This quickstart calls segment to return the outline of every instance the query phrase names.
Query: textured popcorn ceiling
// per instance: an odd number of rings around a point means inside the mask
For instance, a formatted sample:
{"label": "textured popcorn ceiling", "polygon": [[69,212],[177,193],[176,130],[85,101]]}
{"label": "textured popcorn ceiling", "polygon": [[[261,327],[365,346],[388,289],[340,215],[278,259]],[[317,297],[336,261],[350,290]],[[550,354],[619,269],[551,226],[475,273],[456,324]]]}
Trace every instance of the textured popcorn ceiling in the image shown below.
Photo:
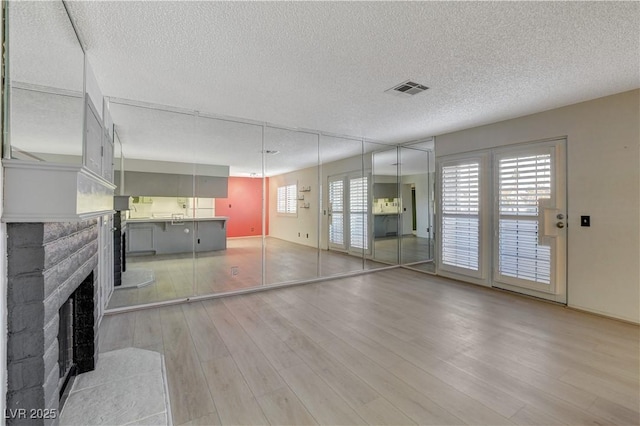
{"label": "textured popcorn ceiling", "polygon": [[[96,78],[106,96],[189,109],[219,115],[399,143],[520,116],[640,87],[640,2],[311,2],[71,1],[66,4],[83,40]],[[193,117],[114,104],[112,112],[127,157],[231,165],[233,174],[260,172],[260,127],[200,119],[195,126]],[[23,35],[29,55],[21,57],[17,73],[21,82],[70,89],[78,61],[68,23],[64,24],[59,2],[23,2],[9,28]],[[282,132],[267,130],[265,149],[278,149],[282,153],[267,159],[267,173],[295,169],[318,160],[314,136]],[[360,152],[361,144],[331,137],[321,144],[323,161]],[[388,95],[384,91],[408,79],[430,87],[429,91],[407,98]],[[60,65],[43,67],[52,56]]]}
{"label": "textured popcorn ceiling", "polygon": [[46,1],[42,2],[24,1],[12,1],[8,3],[9,50],[9,77],[14,81],[49,87],[61,90],[82,93],[83,87],[83,72],[84,56],[63,5],[60,1]]}
{"label": "textured popcorn ceiling", "polygon": [[[220,114],[395,142],[405,141],[527,114],[637,88],[640,84],[640,2],[523,2],[99,2],[68,2],[71,14],[79,29],[98,79],[106,95],[184,107]],[[410,98],[393,97],[383,91],[408,79],[430,86],[428,91]]]}
{"label": "textured popcorn ceiling", "polygon": [[[319,162],[326,163],[359,155],[363,152],[362,141],[329,136],[268,126],[264,128],[264,140],[262,126],[238,121],[157,109],[141,105],[124,104],[114,100],[109,105],[126,158],[142,158],[152,160],[229,165],[231,174],[235,176],[263,175],[272,176],[313,166]],[[366,143],[365,152],[389,148],[385,145]],[[266,155],[263,169],[262,150],[277,151],[276,155]]]}

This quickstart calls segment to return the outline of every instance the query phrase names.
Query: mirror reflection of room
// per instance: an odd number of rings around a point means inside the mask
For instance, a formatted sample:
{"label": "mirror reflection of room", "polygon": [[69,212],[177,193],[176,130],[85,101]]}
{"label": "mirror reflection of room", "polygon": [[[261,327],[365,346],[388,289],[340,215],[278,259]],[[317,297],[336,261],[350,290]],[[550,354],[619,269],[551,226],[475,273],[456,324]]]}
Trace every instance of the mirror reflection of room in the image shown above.
{"label": "mirror reflection of room", "polygon": [[434,192],[435,164],[432,150],[433,144],[432,140],[402,146],[398,148],[400,161],[399,171],[400,191],[403,204],[401,211],[402,235],[400,251],[401,263],[416,269],[431,272],[435,270],[433,261],[434,255],[433,247],[434,243]]}
{"label": "mirror reflection of room", "polygon": [[[56,20],[56,15],[67,14],[61,2],[48,2],[35,8],[35,3],[17,2],[9,7],[11,54],[7,85],[9,101],[5,157],[21,161],[84,165],[115,185],[114,216],[100,219],[101,234],[112,236],[114,285],[103,296],[107,310],[237,292],[246,289],[320,279],[401,264],[419,268],[433,258],[431,216],[433,195],[430,186],[432,166],[427,159],[431,146],[398,147],[393,144],[346,135],[327,134],[321,130],[299,130],[240,117],[220,117],[211,112],[104,96],[69,20]],[[26,22],[35,14],[52,24],[31,32]],[[84,125],[101,143],[85,147]],[[35,62],[50,64],[47,72],[33,66]]]}
{"label": "mirror reflection of room", "polygon": [[373,202],[372,206],[374,249],[374,259],[391,265],[400,264],[416,269],[433,272],[433,217],[434,207],[433,188],[434,168],[432,150],[433,140],[429,140],[381,150],[373,153],[374,176],[373,181]]}
{"label": "mirror reflection of room", "polygon": [[[12,53],[6,69],[8,104],[7,116],[11,131],[5,133],[5,157],[29,161],[59,161],[76,164],[82,162],[84,81],[84,55],[72,26],[66,15],[62,2],[12,2],[7,9],[9,22],[8,47]],[[39,23],[36,31],[32,24],[34,19]],[[103,100],[94,98],[95,103]]]}
{"label": "mirror reflection of room", "polygon": [[[324,135],[318,132],[300,131],[238,119],[220,118],[203,113],[110,98],[109,105],[116,125],[121,161],[115,163],[117,192],[123,196],[121,253],[126,270],[109,303],[109,308],[151,304],[171,300],[227,293],[249,288],[310,280],[384,266],[388,264],[374,255],[373,231],[375,210],[372,204],[374,187],[371,174],[374,151],[389,146],[350,138]],[[172,145],[176,140],[183,146],[180,156],[166,154],[162,147]]]}

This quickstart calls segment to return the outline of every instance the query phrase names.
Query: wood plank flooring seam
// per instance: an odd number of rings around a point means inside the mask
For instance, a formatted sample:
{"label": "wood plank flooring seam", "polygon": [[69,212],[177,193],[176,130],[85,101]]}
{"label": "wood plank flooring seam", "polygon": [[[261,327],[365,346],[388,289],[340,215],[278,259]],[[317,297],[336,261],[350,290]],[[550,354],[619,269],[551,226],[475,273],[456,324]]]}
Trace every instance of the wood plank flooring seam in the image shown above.
{"label": "wood plank flooring seam", "polygon": [[[399,378],[397,379],[400,380],[407,386],[415,390],[421,394],[433,404],[439,407],[443,410],[449,412],[448,410],[447,410],[439,404],[435,402],[430,398],[424,395],[418,390],[414,388],[403,380]],[[358,376],[357,372],[353,370],[339,360],[338,360],[343,366],[349,370],[354,374]],[[388,402],[393,406],[394,406],[394,404],[383,396],[384,395],[380,395],[380,397]],[[342,341],[346,344],[350,346],[348,342],[343,340],[336,336],[335,339]],[[379,367],[384,370],[389,374],[394,374],[385,368],[381,366]],[[362,354],[362,356],[368,359],[369,359],[369,357],[362,353],[358,351],[358,352]],[[403,411],[398,407],[394,407],[396,408],[401,412]],[[373,362],[375,365],[375,361],[371,360],[369,361]],[[407,412],[403,414],[407,415]],[[357,351],[358,350],[354,348],[354,350],[356,350]],[[366,382],[368,381],[364,380],[366,384]]]}
{"label": "wood plank flooring seam", "polygon": [[[304,359],[301,361],[309,368],[313,371],[312,369]],[[261,295],[255,294],[257,295],[253,295],[253,297],[261,298]],[[331,384],[327,383],[326,380],[322,380],[330,387],[331,387]],[[254,310],[254,312],[260,316],[260,315],[261,314]],[[295,324],[290,324],[294,327],[295,327]],[[301,329],[300,332],[304,334],[304,333]],[[248,309],[252,309],[250,305]],[[293,349],[292,347],[291,349],[295,351],[294,347]],[[269,325],[268,322],[266,321],[264,322],[267,322],[267,325]],[[381,396],[379,396],[379,397],[385,399]],[[346,365],[345,368],[347,368]],[[321,377],[320,377],[321,379],[323,378]],[[267,303],[268,305],[268,300]],[[263,298],[262,300],[264,300]],[[286,318],[285,319],[286,321]],[[334,390],[335,392],[335,389]],[[295,394],[295,391],[294,392]],[[396,408],[397,410],[397,407]]]}
{"label": "wood plank flooring seam", "polygon": [[212,392],[209,384],[207,380],[206,381],[206,377],[202,363],[203,362],[199,360],[198,364],[200,368],[200,370],[202,374],[205,379],[209,393],[209,395],[213,405],[215,411],[207,414],[205,415],[209,416],[214,415],[220,420],[218,407],[215,399]]}
{"label": "wood plank flooring seam", "polygon": [[[214,318],[201,302],[207,319],[222,340],[214,345],[200,314],[181,306],[179,315],[171,307],[159,309],[160,350],[173,355],[173,377],[182,377],[184,387],[194,378],[197,389],[201,376],[209,394],[195,399],[205,401],[219,415],[218,405],[227,400],[215,398],[210,379],[215,376],[203,360],[228,353],[227,364],[236,371],[236,384],[241,378],[244,397],[253,401],[253,421],[263,424],[282,423],[294,418],[326,424],[334,420],[383,424],[425,423],[486,424],[640,424],[638,369],[638,327],[622,325],[576,312],[569,312],[510,295],[483,293],[472,287],[436,284],[413,271],[387,272],[234,297],[216,302],[224,309]],[[100,351],[109,350],[125,345],[156,347],[156,339],[140,333],[159,333],[152,323],[155,316],[128,313],[107,318],[100,328]],[[338,404],[342,413],[333,417],[318,410]],[[185,400],[180,411],[180,422],[199,420],[186,418],[184,408],[194,405]],[[320,388],[304,387],[305,370]],[[204,410],[193,407],[191,417],[202,418]],[[223,334],[215,321],[227,318]],[[216,418],[226,424],[234,417]],[[315,400],[327,396],[332,404]],[[225,351],[213,349],[223,343]],[[187,364],[175,364],[185,358]]]}
{"label": "wood plank flooring seam", "polygon": [[[468,395],[469,397],[474,399],[476,399],[472,397],[474,396]],[[411,362],[411,360],[407,360],[407,362]],[[492,409],[489,407],[487,407],[487,409]],[[402,354],[398,354],[401,356],[402,358]],[[481,403],[483,402],[479,401],[477,402]],[[522,403],[523,405],[524,407],[524,402]],[[405,360],[407,359],[405,358],[404,358]],[[408,385],[410,386],[409,383]],[[356,332],[357,332],[357,331],[356,330]],[[348,342],[347,341],[347,343],[348,343]],[[357,350],[357,349],[356,348],[356,350]],[[365,353],[365,355],[366,355],[366,354]],[[428,372],[427,371],[427,373],[428,373]],[[483,403],[483,405],[484,405],[484,404]],[[486,405],[485,404],[485,406],[486,406]]]}

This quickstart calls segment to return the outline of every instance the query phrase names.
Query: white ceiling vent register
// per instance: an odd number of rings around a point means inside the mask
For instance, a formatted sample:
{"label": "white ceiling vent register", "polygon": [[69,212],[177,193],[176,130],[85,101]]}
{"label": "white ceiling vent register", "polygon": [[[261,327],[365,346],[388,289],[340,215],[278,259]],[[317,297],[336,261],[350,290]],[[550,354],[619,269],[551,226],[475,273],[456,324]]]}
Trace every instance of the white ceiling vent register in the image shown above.
{"label": "white ceiling vent register", "polygon": [[426,91],[428,87],[412,81],[408,80],[385,91],[387,93],[399,96],[406,97],[412,96],[420,93]]}

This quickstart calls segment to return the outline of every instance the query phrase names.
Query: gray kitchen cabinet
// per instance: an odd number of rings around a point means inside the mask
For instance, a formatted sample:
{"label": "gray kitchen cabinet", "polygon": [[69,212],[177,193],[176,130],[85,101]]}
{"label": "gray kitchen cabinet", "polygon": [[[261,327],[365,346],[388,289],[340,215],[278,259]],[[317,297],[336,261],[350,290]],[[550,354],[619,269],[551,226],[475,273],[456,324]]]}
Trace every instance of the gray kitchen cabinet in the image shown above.
{"label": "gray kitchen cabinet", "polygon": [[141,252],[153,252],[155,249],[154,238],[155,224],[135,224],[128,224],[127,231],[127,250],[132,253]]}
{"label": "gray kitchen cabinet", "polygon": [[131,220],[127,222],[127,250],[129,254],[167,254],[211,251],[226,249],[226,218],[186,220],[179,222],[168,220],[151,219],[147,220]]}
{"label": "gray kitchen cabinet", "polygon": [[164,222],[157,225],[160,230],[156,245],[156,253],[158,254],[181,253],[192,252],[194,248],[194,242],[195,234],[194,232],[195,226],[194,222],[184,222],[180,224],[171,224],[171,222]]}
{"label": "gray kitchen cabinet", "polygon": [[206,176],[198,175],[195,180],[195,196],[202,198],[224,198],[228,197],[228,178],[224,177],[210,176]]}
{"label": "gray kitchen cabinet", "polygon": [[196,250],[198,252],[220,250],[226,249],[226,221],[222,220],[218,221],[197,221]]}
{"label": "gray kitchen cabinet", "polygon": [[[198,176],[179,174],[149,172],[129,171],[125,171],[124,177],[126,193],[133,195],[138,195],[164,197],[189,197],[212,198],[224,198],[228,196],[228,177],[204,176]],[[116,185],[120,187],[120,176],[116,173],[115,180]]]}
{"label": "gray kitchen cabinet", "polygon": [[374,183],[373,188],[374,199],[383,198],[398,198],[398,188],[396,183]]}
{"label": "gray kitchen cabinet", "polygon": [[398,235],[398,214],[379,214],[374,216],[374,237],[378,238],[390,236],[394,236]]}
{"label": "gray kitchen cabinet", "polygon": [[[161,173],[137,172],[126,171],[125,174],[125,183],[126,193],[133,195],[156,196],[179,196],[178,185],[178,179],[171,178],[172,175]],[[116,184],[120,185],[118,174],[116,177]]]}
{"label": "gray kitchen cabinet", "polygon": [[379,215],[375,215],[374,218],[374,236],[375,238],[384,237],[386,236],[386,226],[385,217],[387,216]]}
{"label": "gray kitchen cabinet", "polygon": [[195,190],[194,185],[194,177],[191,175],[168,175],[172,179],[177,180],[177,196],[182,197],[194,197]]}

